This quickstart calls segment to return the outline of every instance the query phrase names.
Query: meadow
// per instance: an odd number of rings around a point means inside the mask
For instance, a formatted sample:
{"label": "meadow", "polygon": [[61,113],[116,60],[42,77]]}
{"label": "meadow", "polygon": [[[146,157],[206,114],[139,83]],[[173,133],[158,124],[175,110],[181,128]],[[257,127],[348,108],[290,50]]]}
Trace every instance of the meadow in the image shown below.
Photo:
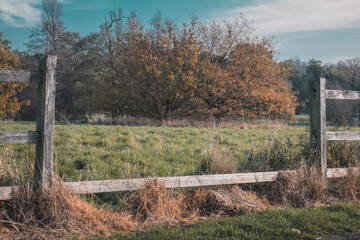
{"label": "meadow", "polygon": [[[308,147],[308,133],[309,129],[306,125],[308,120],[306,116],[299,116],[291,123],[274,125],[272,129],[265,129],[258,123],[250,123],[246,129],[234,127],[219,128],[213,127],[140,126],[103,125],[89,124],[72,124],[58,123],[55,127],[55,153],[54,158],[55,172],[65,181],[138,178],[150,176],[154,177],[205,174],[216,174],[238,172],[271,171],[276,170],[296,169],[309,158]],[[5,177],[20,171],[31,171],[34,155],[34,144],[30,145],[0,145],[1,153],[3,185],[9,184],[10,178]],[[328,147],[328,155],[329,167],[341,167],[357,161],[358,157],[359,146],[357,142],[329,142]],[[35,129],[35,123],[29,122],[1,122],[0,131],[29,131]]]}
{"label": "meadow", "polygon": [[[314,239],[320,235],[325,235],[335,232],[358,231],[359,204],[336,204],[326,208],[302,209],[276,209],[278,204],[283,207],[298,207],[315,206],[318,202],[327,205],[330,198],[336,201],[357,199],[359,187],[355,184],[350,186],[346,180],[329,188],[329,196],[321,200],[315,179],[309,179],[299,171],[300,181],[306,185],[290,185],[277,191],[278,187],[292,176],[278,180],[273,184],[241,185],[248,193],[235,186],[188,189],[167,191],[159,185],[150,185],[134,192],[107,193],[76,197],[60,186],[54,187],[50,193],[40,197],[44,203],[34,204],[37,195],[30,190],[22,191],[32,193],[25,196],[21,194],[12,201],[3,203],[4,213],[11,213],[13,208],[21,208],[23,214],[4,217],[21,224],[20,236],[29,234],[46,239],[47,231],[63,236],[80,236],[85,233],[72,228],[85,218],[93,222],[85,226],[92,231],[89,235],[99,235],[101,228],[111,229],[112,233],[132,231],[132,234],[122,233],[104,239],[168,239],[174,237],[181,239],[218,239],[222,238],[239,239],[263,239],[269,236],[270,239]],[[309,150],[308,135],[308,116],[297,116],[295,120],[288,122],[265,122],[257,121],[238,124],[226,124],[221,127],[193,126],[148,126],[111,125],[87,123],[57,123],[55,127],[55,146],[54,161],[55,173],[64,181],[71,181],[170,176],[297,169],[304,164],[310,166],[313,160],[312,154]],[[33,177],[34,145],[0,145],[0,186],[6,186],[25,182]],[[329,142],[327,147],[328,167],[344,167],[358,164],[360,155],[360,144],[356,142]],[[34,122],[1,122],[0,131],[33,131],[36,127]],[[305,197],[304,205],[289,204],[286,199],[298,200]],[[180,219],[186,219],[186,226],[178,228],[168,228],[179,223]],[[359,130],[359,128],[337,127],[329,127],[329,130]],[[44,227],[35,219],[47,219],[51,219],[50,223]],[[338,186],[351,187],[351,192],[342,191]],[[44,213],[36,211],[39,206],[48,209]],[[51,226],[64,224],[64,229]],[[263,210],[243,216],[240,214]],[[231,216],[222,220],[213,218]],[[248,202],[244,206],[243,197]],[[341,190],[332,192],[336,187]],[[268,195],[272,203],[267,202]],[[60,209],[51,209],[56,205]],[[178,217],[169,220],[173,215]],[[205,219],[209,220],[193,223]],[[140,217],[145,212],[144,218]]]}

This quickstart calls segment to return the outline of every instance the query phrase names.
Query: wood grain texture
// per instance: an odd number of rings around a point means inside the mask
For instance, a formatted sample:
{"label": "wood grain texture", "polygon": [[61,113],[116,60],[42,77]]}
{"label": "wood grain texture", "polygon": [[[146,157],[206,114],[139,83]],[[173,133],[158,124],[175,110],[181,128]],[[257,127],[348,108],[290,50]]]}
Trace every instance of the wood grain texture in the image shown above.
{"label": "wood grain texture", "polygon": [[326,90],[326,99],[335,99],[352,100],[360,100],[360,91],[356,91],[338,90]]}
{"label": "wood grain texture", "polygon": [[0,200],[8,200],[13,198],[13,191],[17,189],[17,187],[15,186],[6,186],[4,187],[0,187]]}
{"label": "wood grain texture", "polygon": [[234,184],[251,183],[272,182],[276,180],[278,172],[274,170],[274,172],[241,173],[230,174],[208,175],[185,176],[175,177],[144,178],[135,179],[113,180],[94,181],[72,182],[67,182],[63,184],[77,193],[93,193],[136,190],[142,187],[146,182],[157,179],[159,181],[164,183],[166,188],[173,188],[196,187],[206,186],[223,185]]}
{"label": "wood grain texture", "polygon": [[350,173],[358,173],[360,170],[360,168],[358,167],[352,167],[350,168],[331,168],[327,169],[327,178],[338,178],[345,177]]}
{"label": "wood grain texture", "polygon": [[24,70],[14,70],[4,69],[0,69],[0,82],[9,82],[28,83],[38,83],[39,81],[37,77],[37,73],[36,71]]}
{"label": "wood grain texture", "polygon": [[322,176],[322,181],[325,186],[327,181],[326,174],[327,163],[326,156],[326,100],[325,96],[326,92],[325,85],[325,78],[321,78],[310,83],[310,106],[309,104],[310,112],[310,149],[316,149],[317,157],[317,164],[321,170]]}
{"label": "wood grain texture", "polygon": [[326,132],[326,139],[329,140],[342,140],[359,141],[360,139],[360,132]]}
{"label": "wood grain texture", "polygon": [[41,134],[41,138],[36,146],[35,169],[35,182],[37,186],[41,186],[46,188],[51,186],[51,184],[53,173],[54,129],[55,117],[55,97],[57,56],[49,55],[39,63],[39,71],[43,83],[38,84],[38,95],[37,118],[36,130]]}
{"label": "wood grain texture", "polygon": [[326,87],[326,82],[325,78],[320,78],[319,100],[320,108],[319,106],[320,116],[319,127],[318,144],[319,153],[320,157],[320,161],[322,177],[322,182],[324,186],[327,186],[327,158],[326,137],[326,92],[325,85]]}
{"label": "wood grain texture", "polygon": [[[157,179],[159,181],[165,183],[166,188],[173,188],[196,187],[216,185],[238,184],[247,183],[275,182],[279,172],[275,171],[273,172],[264,172],[242,173],[211,175],[184,176],[174,177],[146,178],[117,180],[90,181],[76,182],[64,182],[64,185],[77,194],[123,191],[132,191],[140,188],[149,181]],[[327,171],[327,178],[335,178],[346,177],[351,172],[356,172],[360,171],[360,168],[329,168]],[[13,191],[15,191],[19,188],[15,186],[11,187],[0,187],[0,200],[7,200],[13,198]],[[294,172],[292,171],[283,171],[286,172]]]}
{"label": "wood grain texture", "polygon": [[39,132],[31,131],[27,132],[0,132],[0,144],[18,144],[35,143],[39,142],[40,138],[40,136]]}

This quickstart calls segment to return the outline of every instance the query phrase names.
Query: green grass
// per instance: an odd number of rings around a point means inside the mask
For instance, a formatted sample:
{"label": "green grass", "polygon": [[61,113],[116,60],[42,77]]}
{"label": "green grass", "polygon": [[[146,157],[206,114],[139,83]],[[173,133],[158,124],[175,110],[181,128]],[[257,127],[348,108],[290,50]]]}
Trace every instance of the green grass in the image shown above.
{"label": "green grass", "polygon": [[[300,127],[285,129],[253,129],[249,130],[230,128],[163,127],[137,126],[118,126],[79,124],[73,124],[69,125],[57,124],[55,128],[55,170],[67,180],[88,180],[128,178],[151,176],[169,176],[190,175],[217,172],[209,167],[215,152],[220,152],[221,156],[229,158],[236,162],[236,171],[247,171],[276,170],[280,168],[294,168],[294,164],[281,164],[277,156],[270,156],[269,150],[276,145],[282,145],[291,144],[292,148],[285,154],[292,158],[292,152],[300,152],[302,143],[307,134],[306,127]],[[3,151],[21,161],[25,158],[29,158],[29,145],[12,146],[2,145]],[[0,131],[20,131],[35,130],[35,125],[31,123],[0,123]],[[30,150],[30,159],[34,158],[34,146]],[[265,158],[275,158],[272,162]]]}
{"label": "green grass", "polygon": [[[307,116],[299,116],[285,129],[258,129],[214,128],[178,127],[127,126],[82,124],[55,124],[55,171],[66,181],[113,179],[120,179],[153,176],[174,176],[234,172],[267,171],[277,170],[296,169],[308,150],[308,127],[304,126],[306,122]],[[34,161],[34,145],[0,145],[0,159],[11,159],[10,165],[17,165],[21,172],[28,163]],[[359,145],[338,143],[329,145],[328,150],[329,167],[346,166],[349,153],[358,158]],[[35,129],[35,124],[27,122],[15,122],[13,123],[0,123],[0,131],[26,131]]]}
{"label": "green grass", "polygon": [[309,209],[277,209],[267,210],[256,213],[245,215],[214,220],[208,220],[201,222],[194,223],[189,225],[175,228],[169,227],[154,227],[147,231],[139,231],[129,234],[119,234],[109,237],[93,238],[98,240],[149,239],[174,239],[178,240],[193,239],[244,239],[248,240],[263,239],[316,239],[316,237],[327,235],[334,233],[351,232],[355,232],[360,230],[360,204],[334,204],[328,207],[320,207]]}

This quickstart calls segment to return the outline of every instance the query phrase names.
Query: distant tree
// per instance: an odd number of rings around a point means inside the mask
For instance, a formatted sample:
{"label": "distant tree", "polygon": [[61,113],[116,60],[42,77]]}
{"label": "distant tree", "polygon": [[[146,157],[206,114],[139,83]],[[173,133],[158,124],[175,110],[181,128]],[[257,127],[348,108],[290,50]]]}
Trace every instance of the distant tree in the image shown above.
{"label": "distant tree", "polygon": [[[0,85],[0,118],[6,117],[8,115],[14,116],[21,106],[29,104],[29,101],[18,101],[16,94],[20,92],[25,85],[23,84],[3,82]],[[0,68],[7,69],[12,69],[21,68],[22,64],[19,57],[11,51],[10,42],[2,37],[2,33],[0,33]]]}
{"label": "distant tree", "polygon": [[36,28],[31,31],[30,38],[29,42],[26,44],[30,52],[34,53],[49,54],[59,54],[60,49],[59,47],[59,43],[61,40],[62,35],[64,31],[64,23],[62,19],[62,7],[57,0],[42,0],[42,6],[43,12],[41,25],[37,25]]}
{"label": "distant tree", "polygon": [[356,56],[356,58],[344,60],[345,61],[339,61],[336,67],[344,78],[345,79],[345,83],[349,89],[354,90],[360,90],[360,58]]}
{"label": "distant tree", "polygon": [[291,86],[287,79],[290,75],[289,68],[278,64],[274,58],[275,51],[273,50],[271,38],[265,38],[251,37],[252,28],[244,17],[240,17],[235,22],[219,21],[200,23],[197,29],[197,39],[204,55],[207,56],[208,62],[201,66],[199,80],[197,88],[197,96],[203,99],[209,113],[214,117],[217,123],[223,117],[228,114],[240,115],[253,118],[262,116],[279,117],[289,116],[293,114],[295,105],[295,99],[291,90]]}
{"label": "distant tree", "polygon": [[309,84],[308,79],[306,76],[307,71],[306,70],[306,63],[302,61],[298,58],[294,58],[283,62],[283,64],[290,65],[291,67],[291,75],[289,78],[290,84],[291,82],[292,90],[297,98],[297,104],[298,102],[295,112],[297,114],[301,114],[308,113],[308,106]]}

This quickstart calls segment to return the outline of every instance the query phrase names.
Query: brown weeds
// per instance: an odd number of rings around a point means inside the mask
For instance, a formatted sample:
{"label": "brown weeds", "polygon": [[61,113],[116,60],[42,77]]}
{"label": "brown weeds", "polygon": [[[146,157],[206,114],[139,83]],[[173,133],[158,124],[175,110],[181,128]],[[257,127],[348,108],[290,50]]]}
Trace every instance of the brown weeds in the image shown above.
{"label": "brown weeds", "polygon": [[[19,191],[15,192],[12,200],[1,202],[0,228],[7,229],[7,238],[12,239],[54,239],[72,236],[80,237],[90,235],[108,235],[117,231],[127,231],[135,229],[136,224],[127,213],[116,213],[98,209],[90,204],[80,200],[60,183],[54,181],[52,189],[41,191],[34,191],[32,185],[24,185],[19,187]],[[1,231],[1,237],[5,238],[3,231]]]}
{"label": "brown weeds", "polygon": [[310,167],[302,166],[299,170],[292,172],[280,172],[277,177],[271,194],[271,198],[275,203],[287,206],[296,207],[311,207],[317,204],[324,202],[326,199],[326,190],[321,182],[321,177],[316,167]]}
{"label": "brown weeds", "polygon": [[130,196],[125,203],[120,209],[120,211],[128,212],[132,214],[134,220],[143,224],[161,224],[165,223],[173,225],[186,222],[186,219],[182,217],[182,210],[179,206],[179,202],[180,201],[169,195],[165,188],[165,185],[156,180],[153,180],[144,185],[144,186]]}
{"label": "brown weeds", "polygon": [[359,201],[360,199],[360,172],[358,169],[354,168],[349,168],[346,177],[340,178],[330,182],[329,185],[331,185],[330,192],[332,197],[337,200],[348,201]]}
{"label": "brown weeds", "polygon": [[[58,182],[54,182],[52,189],[35,192],[30,184],[23,184],[19,186],[19,190],[15,192],[12,200],[0,202],[0,239],[53,239],[75,237],[84,237],[94,235],[107,235],[117,232],[125,232],[137,230],[142,230],[151,225],[169,225],[173,226],[211,217],[227,216],[248,213],[274,207],[265,197],[259,199],[254,192],[243,191],[239,186],[216,187],[212,189],[202,188],[169,191],[165,189],[165,185],[157,180],[150,181],[129,197],[116,212],[97,208],[90,204],[80,199]],[[325,203],[332,197],[336,195],[337,199],[359,200],[360,194],[360,171],[351,171],[347,177],[338,182],[338,191],[332,192],[324,189],[317,171],[315,167],[307,167],[303,166],[298,171],[288,172],[280,172],[272,190],[271,197],[272,203],[293,207],[310,207],[320,203]]]}

